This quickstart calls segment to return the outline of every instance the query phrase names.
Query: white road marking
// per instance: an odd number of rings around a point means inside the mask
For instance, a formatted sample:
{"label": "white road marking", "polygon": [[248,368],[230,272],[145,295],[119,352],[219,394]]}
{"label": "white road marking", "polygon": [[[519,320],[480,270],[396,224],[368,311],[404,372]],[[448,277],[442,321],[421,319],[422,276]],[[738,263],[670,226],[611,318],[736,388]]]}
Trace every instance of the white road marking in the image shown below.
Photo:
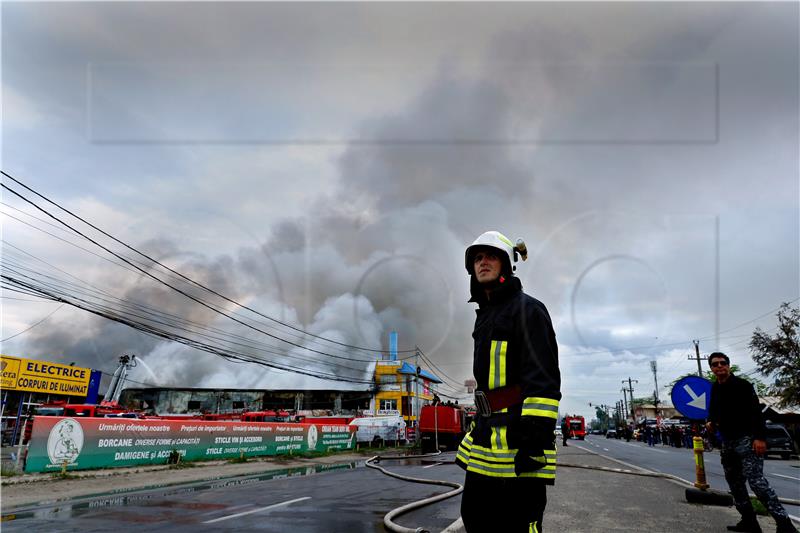
{"label": "white road marking", "polygon": [[670,453],[664,450],[658,449],[654,447],[648,447],[649,450],[652,451],[659,453],[665,454]]}
{"label": "white road marking", "polygon": [[775,473],[768,474],[770,475],[785,478],[789,479],[794,480],[800,481],[800,478],[796,477],[789,476]]}
{"label": "white road marking", "polygon": [[604,451],[609,451],[609,449],[607,448],[603,448]]}
{"label": "white road marking", "polygon": [[[643,446],[629,442],[624,442],[624,444],[638,448],[643,448]],[[661,450],[659,450],[654,447],[650,447],[648,446],[647,448],[658,453],[668,453],[668,452]]]}
{"label": "white road marking", "polygon": [[[248,507],[252,507],[252,504],[248,503],[248,504],[237,505],[237,506],[226,507],[226,511]],[[214,509],[216,510],[209,511],[201,514],[200,516],[208,515],[218,513],[220,509]]]}
{"label": "white road marking", "polygon": [[436,462],[436,463],[422,467],[425,469],[444,464],[445,463],[440,462]]}
{"label": "white road marking", "polygon": [[205,524],[209,524],[218,522],[247,515],[272,509],[278,507],[289,505],[296,502],[311,499],[311,497],[303,497],[275,504],[268,506],[255,509],[244,512],[238,513],[231,515],[225,516],[215,519],[201,522]]}

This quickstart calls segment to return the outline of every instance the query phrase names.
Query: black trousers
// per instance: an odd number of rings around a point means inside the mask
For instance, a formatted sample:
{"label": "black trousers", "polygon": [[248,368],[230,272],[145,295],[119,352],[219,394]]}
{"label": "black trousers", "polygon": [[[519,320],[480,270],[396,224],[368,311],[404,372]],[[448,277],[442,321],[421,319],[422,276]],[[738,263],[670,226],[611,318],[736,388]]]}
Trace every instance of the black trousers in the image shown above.
{"label": "black trousers", "polygon": [[467,471],[461,503],[461,514],[467,533],[541,533],[543,513],[546,505],[546,485],[540,480],[533,478],[500,478],[485,476]]}

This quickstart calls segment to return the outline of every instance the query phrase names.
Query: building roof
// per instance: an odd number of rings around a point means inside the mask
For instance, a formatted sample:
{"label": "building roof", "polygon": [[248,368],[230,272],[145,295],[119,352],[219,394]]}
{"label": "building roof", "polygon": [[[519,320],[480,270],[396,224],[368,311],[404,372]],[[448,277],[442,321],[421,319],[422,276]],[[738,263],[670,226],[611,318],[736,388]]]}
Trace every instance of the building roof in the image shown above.
{"label": "building roof", "polygon": [[[421,369],[419,376],[434,383],[442,383],[441,379],[424,369]],[[405,361],[398,371],[399,373],[404,374],[416,375],[416,368]]]}
{"label": "building roof", "polygon": [[796,415],[800,414],[800,405],[796,405],[783,407],[779,407],[778,405],[781,399],[775,396],[764,396],[759,398],[759,402],[779,415]]}

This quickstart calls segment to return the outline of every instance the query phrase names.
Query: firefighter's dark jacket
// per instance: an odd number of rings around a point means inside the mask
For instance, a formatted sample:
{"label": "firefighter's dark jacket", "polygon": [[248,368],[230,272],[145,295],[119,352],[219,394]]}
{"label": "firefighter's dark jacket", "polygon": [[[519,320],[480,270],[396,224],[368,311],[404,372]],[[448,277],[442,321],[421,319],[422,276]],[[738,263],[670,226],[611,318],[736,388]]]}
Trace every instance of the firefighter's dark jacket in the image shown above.
{"label": "firefighter's dark jacket", "polygon": [[[479,304],[473,333],[474,343],[473,371],[478,390],[489,391],[508,386],[519,385],[521,389],[521,403],[493,413],[491,417],[477,416],[471,431],[464,437],[457,454],[456,463],[466,470],[491,477],[517,477],[536,478],[553,485],[555,478],[555,428],[561,396],[557,346],[551,320],[543,303],[522,292],[521,281],[511,275],[491,291],[489,299],[473,275],[471,287],[472,301]],[[526,454],[531,450],[536,450],[538,464],[534,462],[520,471],[519,460],[515,469],[515,459],[520,449]]]}

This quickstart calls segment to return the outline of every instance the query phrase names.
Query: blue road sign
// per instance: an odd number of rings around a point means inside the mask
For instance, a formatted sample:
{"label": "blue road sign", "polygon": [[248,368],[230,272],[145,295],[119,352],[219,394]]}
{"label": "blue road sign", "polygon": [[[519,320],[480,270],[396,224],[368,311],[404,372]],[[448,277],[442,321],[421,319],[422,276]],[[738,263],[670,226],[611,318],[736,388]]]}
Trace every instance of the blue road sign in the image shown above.
{"label": "blue road sign", "polygon": [[671,397],[674,407],[685,417],[696,420],[708,418],[708,413],[712,384],[707,379],[697,376],[688,376],[678,381],[673,387],[671,393]]}

